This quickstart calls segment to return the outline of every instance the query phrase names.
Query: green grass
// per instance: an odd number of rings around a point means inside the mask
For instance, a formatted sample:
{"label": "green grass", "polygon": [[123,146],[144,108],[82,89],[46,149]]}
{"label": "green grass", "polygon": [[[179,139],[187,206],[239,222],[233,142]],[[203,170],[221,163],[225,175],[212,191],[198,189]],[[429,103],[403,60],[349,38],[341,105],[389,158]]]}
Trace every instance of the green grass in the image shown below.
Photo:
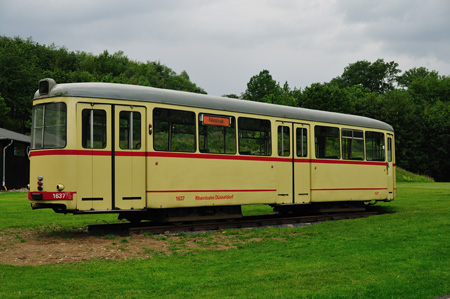
{"label": "green grass", "polygon": [[[0,298],[92,298],[143,298],[147,297],[162,298],[375,298],[436,298],[450,293],[450,183],[398,183],[398,196],[394,202],[381,204],[393,212],[368,218],[328,222],[306,227],[232,230],[201,235],[205,243],[218,242],[213,236],[224,235],[245,241],[235,248],[224,251],[205,250],[189,251],[184,254],[177,253],[184,240],[189,240],[192,235],[180,235],[173,243],[174,253],[170,256],[156,254],[152,258],[123,261],[94,261],[82,263],[39,266],[18,266],[0,265]],[[19,214],[27,214],[30,218],[36,211],[28,212],[27,207],[22,206],[24,195],[14,194],[15,201],[10,201],[10,196],[0,195],[3,228],[7,222],[15,222],[16,217],[27,218]],[[54,212],[27,220],[21,227],[37,227],[46,221],[56,223]],[[66,215],[59,219],[61,226],[75,226],[90,223],[81,216]],[[172,235],[154,238],[173,239]],[[13,209],[20,215],[8,213]],[[115,241],[122,243],[123,238],[119,237]],[[256,238],[261,240],[257,242],[250,242]]]}
{"label": "green grass", "polygon": [[76,227],[85,227],[90,224],[99,223],[107,223],[118,222],[117,218],[117,214],[78,215],[66,214],[58,214],[50,209],[32,210],[27,197],[27,193],[17,192],[2,192],[0,195],[0,219],[0,230],[7,228],[37,228],[43,226],[53,229],[57,227],[60,229],[70,229]]}

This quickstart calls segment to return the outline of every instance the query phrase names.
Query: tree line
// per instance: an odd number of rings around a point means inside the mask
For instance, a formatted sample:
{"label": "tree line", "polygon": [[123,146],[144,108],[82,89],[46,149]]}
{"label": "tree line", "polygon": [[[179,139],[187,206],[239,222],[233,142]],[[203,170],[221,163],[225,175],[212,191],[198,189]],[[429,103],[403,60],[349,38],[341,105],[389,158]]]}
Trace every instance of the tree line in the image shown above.
{"label": "tree line", "polygon": [[399,65],[394,62],[386,62],[381,58],[374,62],[358,61],[347,66],[341,75],[325,83],[315,83],[303,89],[290,89],[287,82],[282,86],[273,79],[268,70],[264,70],[251,78],[247,85],[247,89],[240,97],[244,99],[292,106],[358,115],[374,118],[390,124],[394,127],[396,140],[396,157],[397,165],[413,172],[428,175],[438,181],[450,181],[450,160],[447,156],[450,149],[450,77],[440,75],[435,71],[430,71],[423,67],[413,68],[404,72],[399,69]]}
{"label": "tree line", "polygon": [[191,81],[186,71],[178,74],[158,61],[149,61],[144,63],[131,60],[121,51],[111,54],[106,50],[98,55],[82,52],[72,52],[63,47],[41,45],[29,39],[11,38],[4,36],[0,36],[0,127],[23,133],[29,133],[31,125],[31,112],[33,95],[37,88],[39,80],[43,78],[53,78],[57,83],[76,82],[104,82],[140,85],[202,93],[207,93]]}
{"label": "tree line", "polygon": [[[394,127],[396,136],[397,165],[411,171],[430,176],[439,181],[450,181],[450,159],[446,158],[450,147],[450,77],[441,75],[434,71],[419,67],[402,72],[395,61],[387,62],[381,59],[371,62],[363,60],[352,63],[345,67],[342,74],[328,82],[311,84],[303,89],[291,88],[287,82],[282,85],[272,78],[269,70],[263,70],[249,80],[246,90],[240,95],[225,95],[230,97],[276,104],[360,115],[385,121]],[[40,45],[31,39],[12,38],[0,35],[0,127],[27,134],[30,132],[32,99],[39,80],[48,77],[55,79],[57,83],[72,82],[107,82],[131,84],[202,93],[207,93],[191,81],[186,71],[178,74],[158,61],[149,61],[145,63],[131,60],[120,51],[112,54],[106,51],[98,55],[82,52],[72,52],[63,47]]]}

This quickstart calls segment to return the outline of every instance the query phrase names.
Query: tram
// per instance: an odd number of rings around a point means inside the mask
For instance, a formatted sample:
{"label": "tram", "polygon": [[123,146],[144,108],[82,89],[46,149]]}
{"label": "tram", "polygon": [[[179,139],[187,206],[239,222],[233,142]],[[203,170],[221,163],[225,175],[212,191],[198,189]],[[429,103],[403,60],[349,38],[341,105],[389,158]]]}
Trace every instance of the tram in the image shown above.
{"label": "tram", "polygon": [[28,196],[32,209],[50,208],[59,213],[87,214],[94,213],[117,213],[120,219],[138,220],[217,218],[241,215],[241,205],[263,204],[272,206],[279,211],[288,211],[316,205],[358,205],[394,200],[396,191],[395,180],[395,154],[394,131],[391,125],[371,118],[184,92],[148,87],[106,83],[76,83],[58,84],[52,79],[42,79],[33,100],[32,138],[30,156],[30,190]]}

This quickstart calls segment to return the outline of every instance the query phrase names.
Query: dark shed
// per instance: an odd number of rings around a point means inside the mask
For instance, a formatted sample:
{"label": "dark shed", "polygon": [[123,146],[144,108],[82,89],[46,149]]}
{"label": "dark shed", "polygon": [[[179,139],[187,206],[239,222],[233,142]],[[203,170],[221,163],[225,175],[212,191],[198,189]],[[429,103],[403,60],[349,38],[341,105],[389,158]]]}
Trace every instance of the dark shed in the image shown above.
{"label": "dark shed", "polygon": [[30,143],[31,138],[28,136],[4,129],[0,127],[0,177],[2,181],[1,188],[2,190],[11,189],[17,189],[26,187],[29,182],[29,161],[27,153]]}

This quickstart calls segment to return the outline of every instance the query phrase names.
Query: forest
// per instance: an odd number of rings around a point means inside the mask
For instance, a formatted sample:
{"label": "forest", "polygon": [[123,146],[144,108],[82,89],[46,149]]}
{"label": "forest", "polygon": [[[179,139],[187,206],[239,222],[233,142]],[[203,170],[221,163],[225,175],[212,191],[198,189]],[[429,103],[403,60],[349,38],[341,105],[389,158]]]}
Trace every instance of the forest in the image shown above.
{"label": "forest", "polygon": [[[398,166],[414,172],[432,177],[437,181],[450,181],[450,160],[447,156],[450,146],[450,77],[420,66],[404,71],[400,70],[398,63],[381,59],[372,62],[364,60],[350,63],[343,71],[341,75],[323,83],[314,83],[303,88],[291,88],[287,82],[281,84],[272,77],[269,70],[264,70],[249,79],[246,90],[239,95],[232,94],[224,96],[247,100],[366,116],[387,122],[394,127],[396,138],[396,162]],[[158,61],[139,62],[131,60],[121,51],[111,54],[106,50],[98,55],[79,51],[75,52],[53,45],[41,45],[30,38],[25,40],[18,37],[0,36],[0,127],[26,134],[30,134],[32,99],[39,80],[43,78],[54,78],[58,83],[73,82],[109,82],[139,85],[201,93],[206,93],[203,89],[191,81],[187,72],[183,71],[179,74]]]}

